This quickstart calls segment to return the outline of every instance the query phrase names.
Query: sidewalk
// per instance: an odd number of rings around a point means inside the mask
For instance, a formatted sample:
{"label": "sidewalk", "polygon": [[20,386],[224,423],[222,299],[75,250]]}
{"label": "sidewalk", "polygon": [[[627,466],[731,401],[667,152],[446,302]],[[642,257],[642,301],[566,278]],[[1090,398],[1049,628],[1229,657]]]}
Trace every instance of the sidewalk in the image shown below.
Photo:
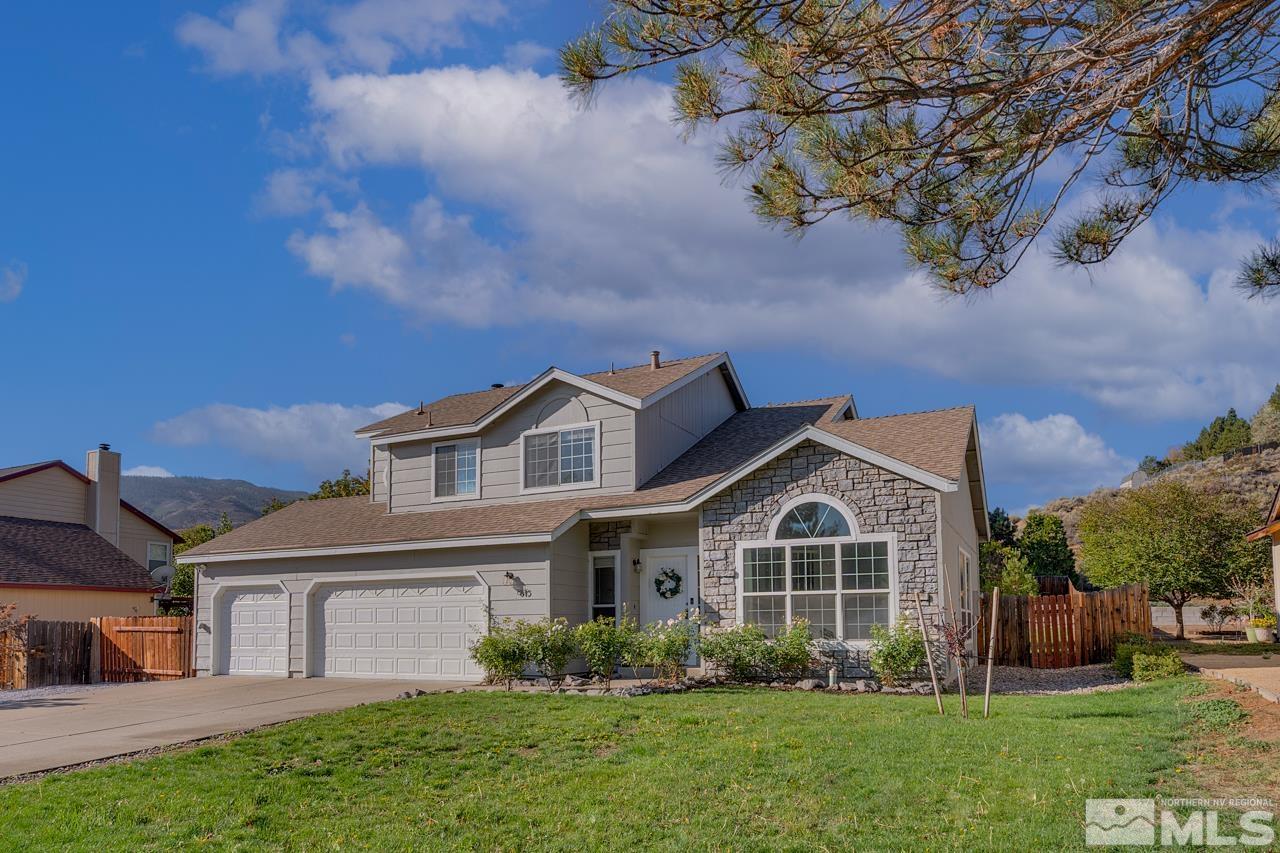
{"label": "sidewalk", "polygon": [[1227,681],[1250,688],[1269,701],[1280,703],[1280,657],[1274,656],[1267,658],[1259,656],[1212,654],[1191,654],[1183,653],[1181,657],[1184,663],[1208,677]]}

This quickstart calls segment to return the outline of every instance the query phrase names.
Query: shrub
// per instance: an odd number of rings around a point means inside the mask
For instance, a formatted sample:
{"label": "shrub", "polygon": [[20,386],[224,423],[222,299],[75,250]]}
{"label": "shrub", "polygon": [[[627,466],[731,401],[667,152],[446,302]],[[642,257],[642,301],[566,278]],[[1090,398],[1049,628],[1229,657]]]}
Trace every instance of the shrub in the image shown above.
{"label": "shrub", "polygon": [[885,685],[893,686],[912,674],[925,663],[926,648],[922,635],[905,619],[901,617],[891,630],[878,625],[871,628],[872,639],[869,660],[872,670]]}
{"label": "shrub", "polygon": [[529,652],[521,637],[519,626],[495,625],[490,628],[489,634],[478,639],[470,648],[470,656],[485,671],[487,680],[492,683],[503,683],[507,690],[511,690],[511,682],[522,674],[529,661]]}
{"label": "shrub", "polygon": [[1135,654],[1152,652],[1155,647],[1151,641],[1143,636],[1131,634],[1118,639],[1115,649],[1115,656],[1113,662],[1113,667],[1120,676],[1127,678],[1133,678],[1133,659]]}
{"label": "shrub", "polygon": [[577,647],[591,671],[601,676],[608,685],[617,666],[628,646],[630,638],[620,623],[607,617],[601,617],[595,620],[578,625],[573,632]]}
{"label": "shrub", "polygon": [[1268,614],[1250,619],[1250,625],[1254,628],[1272,629],[1273,631],[1277,626],[1277,619],[1275,614]]}
{"label": "shrub", "polygon": [[1178,654],[1172,649],[1154,649],[1147,651],[1138,651],[1132,657],[1132,676],[1135,681],[1147,681],[1184,675],[1185,668]]}
{"label": "shrub", "polygon": [[1039,582],[1029,567],[1027,559],[1019,552],[1008,548],[1008,553],[1004,555],[1003,564],[998,574],[990,577],[984,591],[990,592],[992,588],[998,586],[1004,595],[1039,595]]}
{"label": "shrub", "polygon": [[699,638],[699,652],[704,661],[710,663],[734,680],[744,680],[760,674],[765,667],[768,644],[764,631],[756,625],[739,625],[724,629],[710,629]]}
{"label": "shrub", "polygon": [[520,623],[515,630],[518,638],[526,648],[528,661],[538,670],[541,675],[551,681],[557,680],[561,677],[570,658],[576,651],[573,632],[563,617],[555,619],[545,619],[531,623]]}
{"label": "shrub", "polygon": [[678,676],[688,657],[691,644],[691,623],[686,619],[682,618],[652,623],[641,630],[629,641],[625,659],[627,664],[634,669],[643,667],[652,669],[655,677],[660,680],[673,680]]}
{"label": "shrub", "polygon": [[813,656],[811,652],[812,636],[808,620],[796,619],[789,627],[779,632],[774,641],[766,645],[763,663],[768,670],[784,677],[797,678],[805,676],[813,666]]}

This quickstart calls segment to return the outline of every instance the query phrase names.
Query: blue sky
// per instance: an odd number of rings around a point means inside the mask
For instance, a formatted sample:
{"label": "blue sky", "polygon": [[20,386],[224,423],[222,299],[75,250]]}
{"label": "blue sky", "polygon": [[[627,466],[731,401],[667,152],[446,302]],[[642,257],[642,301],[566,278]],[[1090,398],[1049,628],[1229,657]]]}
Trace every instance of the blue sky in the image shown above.
{"label": "blue sky", "polygon": [[654,346],[673,356],[729,349],[755,403],[853,392],[864,416],[972,403],[979,407],[992,501],[1012,508],[1118,481],[1139,457],[1180,442],[1229,405],[1250,415],[1280,376],[1276,305],[1249,303],[1230,287],[1237,257],[1277,229],[1271,202],[1230,191],[1187,190],[1105,267],[1079,274],[1034,253],[997,291],[968,300],[942,299],[903,266],[895,234],[844,222],[829,222],[797,242],[753,221],[739,186],[722,184],[713,169],[714,135],[683,142],[669,123],[669,95],[660,77],[611,85],[586,113],[567,101],[555,77],[554,48],[583,29],[600,5],[584,0],[550,2],[361,0],[348,4],[254,0],[247,3],[85,5],[70,19],[38,6],[5,9],[0,28],[0,63],[10,84],[0,96],[9,132],[0,136],[0,402],[0,466],[58,456],[79,465],[84,450],[106,440],[125,454],[125,464],[302,489],[364,458],[348,431],[397,405],[530,377],[552,363],[575,371],[642,361]]}

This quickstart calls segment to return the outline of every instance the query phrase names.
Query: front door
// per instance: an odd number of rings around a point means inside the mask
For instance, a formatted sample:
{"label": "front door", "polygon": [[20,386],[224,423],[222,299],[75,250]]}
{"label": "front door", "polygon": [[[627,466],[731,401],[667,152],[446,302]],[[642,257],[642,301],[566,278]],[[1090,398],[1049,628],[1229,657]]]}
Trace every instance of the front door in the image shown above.
{"label": "front door", "polygon": [[[645,624],[678,618],[682,612],[687,616],[698,606],[697,548],[686,549],[671,549],[641,550],[640,554],[644,570],[640,597],[641,607],[641,622]],[[696,655],[691,651],[688,665],[696,664]]]}

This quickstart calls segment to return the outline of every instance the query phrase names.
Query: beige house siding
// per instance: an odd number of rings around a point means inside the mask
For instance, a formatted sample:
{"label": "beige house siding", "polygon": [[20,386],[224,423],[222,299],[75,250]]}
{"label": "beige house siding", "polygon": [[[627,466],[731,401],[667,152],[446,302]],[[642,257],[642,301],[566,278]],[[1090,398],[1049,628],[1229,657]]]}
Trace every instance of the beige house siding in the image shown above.
{"label": "beige house siding", "polygon": [[155,607],[150,592],[123,592],[69,589],[65,590],[40,588],[0,587],[0,604],[17,603],[19,614],[43,620],[86,621],[91,618],[101,616],[139,616],[154,615]]}
{"label": "beige house siding", "polygon": [[970,601],[969,605],[976,620],[980,602],[980,584],[978,560],[978,535],[974,522],[973,507],[967,474],[961,478],[957,491],[940,493],[939,508],[942,552],[941,558],[947,607],[953,608],[958,618],[963,608],[960,598],[960,575],[963,562],[961,558],[962,551],[968,554],[970,559],[969,574],[965,587],[969,594]]}
{"label": "beige house siding", "polygon": [[372,447],[370,482],[372,500],[376,502],[384,502],[388,501],[389,483],[389,453],[386,447],[376,447]]}
{"label": "beige house siding", "polygon": [[[480,498],[464,502],[471,505],[529,500],[552,499],[577,492],[618,493],[632,491],[635,485],[634,454],[635,416],[633,410],[562,383],[555,382],[542,389],[481,433]],[[579,489],[565,489],[521,495],[521,466],[522,433],[537,428],[549,428],[589,422],[600,423],[600,484]],[[424,440],[390,445],[390,512],[403,512],[437,508],[457,508],[459,501],[432,502],[432,446],[437,442]]]}
{"label": "beige house siding", "polygon": [[81,524],[86,524],[86,500],[88,487],[84,482],[60,468],[54,467],[0,483],[0,515]]}
{"label": "beige house siding", "polygon": [[588,563],[587,559],[588,539],[588,522],[580,522],[552,543],[550,562],[550,616],[554,618],[564,617],[573,625],[586,621],[588,608]]}
{"label": "beige house siding", "polygon": [[130,511],[122,508],[120,514],[120,541],[118,547],[130,557],[145,567],[147,563],[147,548],[149,543],[158,543],[171,544],[169,537]]}
{"label": "beige house siding", "polygon": [[[336,557],[315,557],[293,560],[253,560],[211,564],[204,567],[197,582],[195,667],[198,674],[208,675],[213,664],[214,598],[222,585],[252,583],[289,591],[289,675],[296,677],[304,676],[307,612],[312,600],[307,591],[314,581],[330,582],[404,579],[408,582],[428,576],[446,576],[451,570],[468,575],[478,574],[488,588],[491,613],[494,619],[506,618],[536,620],[548,615],[548,572],[549,550],[546,545],[517,545],[399,552]],[[508,571],[514,579],[505,578]]]}
{"label": "beige house siding", "polygon": [[636,413],[636,483],[643,484],[736,412],[735,403],[721,370],[713,370],[648,407]]}

